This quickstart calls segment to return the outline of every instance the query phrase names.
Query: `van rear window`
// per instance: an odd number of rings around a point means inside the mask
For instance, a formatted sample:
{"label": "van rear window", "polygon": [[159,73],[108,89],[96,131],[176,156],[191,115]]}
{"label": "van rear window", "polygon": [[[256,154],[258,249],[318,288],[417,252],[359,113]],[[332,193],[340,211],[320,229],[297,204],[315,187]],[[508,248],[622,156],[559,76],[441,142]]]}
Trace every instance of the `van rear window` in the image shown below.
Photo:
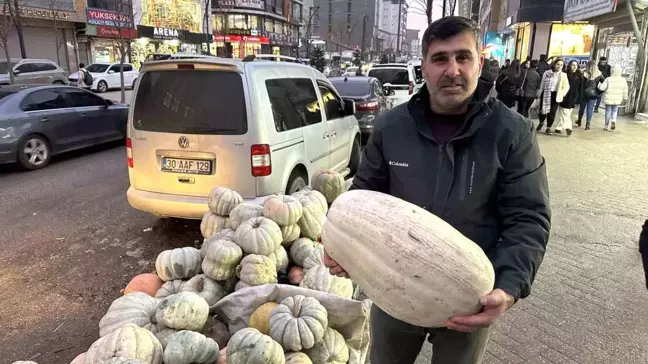
{"label": "van rear window", "polygon": [[171,71],[151,71],[143,74],[138,88],[133,113],[133,124],[135,129],[145,131],[190,134],[233,135],[241,135],[247,132],[246,108],[242,76],[238,73],[226,71],[175,70]]}

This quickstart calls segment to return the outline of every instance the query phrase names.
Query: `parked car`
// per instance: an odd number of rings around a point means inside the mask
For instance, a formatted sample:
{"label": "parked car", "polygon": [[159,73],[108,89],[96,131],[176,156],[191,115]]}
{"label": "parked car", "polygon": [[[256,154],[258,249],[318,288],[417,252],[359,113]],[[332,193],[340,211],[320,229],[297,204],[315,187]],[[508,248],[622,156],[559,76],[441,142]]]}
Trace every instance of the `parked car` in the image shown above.
{"label": "parked car", "polygon": [[421,60],[413,60],[408,63],[412,66],[414,73],[415,80],[414,93],[417,93],[423,87],[424,83],[424,81],[421,68]]}
{"label": "parked car", "polygon": [[351,67],[347,67],[342,75],[342,76],[351,77],[356,76],[357,71],[359,67],[353,66]]}
{"label": "parked car", "polygon": [[358,121],[359,126],[363,139],[363,143],[367,139],[373,129],[374,120],[379,114],[388,110],[387,97],[390,91],[383,89],[381,82],[377,78],[371,77],[339,77],[329,78],[330,82],[338,91],[343,98],[351,99],[355,101],[356,109],[355,115]]}
{"label": "parked car", "polygon": [[144,64],[135,92],[128,124],[127,148],[130,184],[126,197],[132,207],[160,216],[201,219],[207,209],[207,196],[214,186],[224,186],[239,192],[245,200],[260,200],[265,196],[276,193],[292,193],[306,186],[312,175],[322,167],[342,172],[349,168],[351,175],[357,169],[360,159],[360,132],[356,118],[354,101],[342,98],[324,75],[311,67],[292,62],[246,61],[223,59],[170,60]]}
{"label": "parked car", "polygon": [[413,66],[406,64],[395,63],[397,64],[382,64],[374,65],[369,72],[368,76],[377,78],[382,82],[383,87],[394,91],[394,95],[387,97],[392,107],[394,107],[409,100],[414,93],[416,80]]}
{"label": "parked car", "polygon": [[118,140],[125,138],[128,106],[114,103],[85,90],[68,86],[19,86],[14,85],[0,87],[0,129],[0,163],[19,163],[25,168],[31,170],[46,167],[53,155],[102,143]]}
{"label": "parked car", "polygon": [[[111,89],[121,88],[120,67],[120,63],[95,63],[88,65],[85,69],[93,76],[93,83],[91,87],[91,90],[99,92],[105,92]],[[130,63],[123,64],[124,84],[127,87],[134,88],[139,74],[139,71]],[[70,85],[75,86],[78,84],[78,71],[69,75],[69,81]]]}
{"label": "parked car", "polygon": [[65,70],[52,61],[44,59],[15,59],[13,58],[8,61],[5,59],[0,59],[0,85],[10,85],[10,80],[9,69],[13,69],[15,85],[42,84],[58,84],[63,85],[67,83]]}

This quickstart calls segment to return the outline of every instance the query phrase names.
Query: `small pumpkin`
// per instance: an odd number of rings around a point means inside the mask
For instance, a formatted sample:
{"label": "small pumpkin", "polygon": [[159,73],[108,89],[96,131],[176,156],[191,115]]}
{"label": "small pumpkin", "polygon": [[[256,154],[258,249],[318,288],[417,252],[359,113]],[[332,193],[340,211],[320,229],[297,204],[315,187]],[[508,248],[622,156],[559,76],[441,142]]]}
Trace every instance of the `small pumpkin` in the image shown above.
{"label": "small pumpkin", "polygon": [[302,267],[294,266],[290,269],[289,274],[289,280],[290,284],[297,285],[299,285],[303,279],[304,275],[304,271]]}
{"label": "small pumpkin", "polygon": [[229,214],[229,228],[235,230],[240,226],[240,224],[252,218],[259,217],[263,216],[264,207],[262,205],[248,202],[237,205]]}
{"label": "small pumpkin", "polygon": [[345,190],[345,182],[342,175],[332,170],[322,169],[317,171],[316,171],[311,180],[311,185],[313,189],[322,193],[330,205],[339,195],[341,195]]}
{"label": "small pumpkin", "polygon": [[186,292],[194,292],[204,299],[208,303],[211,312],[218,301],[231,292],[228,286],[227,282],[218,282],[208,277],[203,273],[192,278],[183,284],[181,291]]}
{"label": "small pumpkin", "polygon": [[164,298],[177,293],[181,292],[185,281],[178,279],[176,280],[168,281],[164,283],[156,293],[155,296],[157,298]]}
{"label": "small pumpkin", "polygon": [[160,342],[163,348],[166,348],[167,345],[169,340],[172,335],[178,332],[178,330],[176,330],[169,328],[165,328],[154,334],[156,337]]}
{"label": "small pumpkin", "polygon": [[[119,357],[138,359],[147,364],[162,364],[163,349],[158,339],[148,330],[140,327],[134,324],[128,323],[95,341],[88,350],[84,358],[84,364],[103,364],[112,358]],[[123,296],[128,297],[132,295]]]}
{"label": "small pumpkin", "polygon": [[212,189],[209,194],[207,202],[210,211],[221,216],[228,216],[233,209],[238,205],[243,202],[243,198],[237,192],[225,187],[220,186]]}
{"label": "small pumpkin", "polygon": [[185,247],[162,251],[157,257],[156,262],[156,273],[164,282],[177,279],[185,279],[190,278],[200,273],[202,257],[199,250],[192,247]]}
{"label": "small pumpkin", "polygon": [[310,251],[304,260],[303,265],[304,270],[307,270],[316,266],[323,264],[324,250],[323,244],[316,244],[314,249]]}
{"label": "small pumpkin", "polygon": [[124,295],[134,292],[142,292],[154,297],[156,293],[162,285],[163,283],[159,277],[155,274],[147,273],[143,273],[145,274],[140,274],[133,277],[126,287],[124,291]]}
{"label": "small pumpkin", "polygon": [[326,214],[328,210],[328,203],[325,196],[320,192],[307,187],[293,194],[292,196],[297,198],[301,202],[303,207],[314,208]]}
{"label": "small pumpkin", "polygon": [[229,341],[227,348],[227,364],[254,364],[258,363],[271,364],[285,364],[285,358],[283,348],[268,336],[261,333],[257,330],[253,328],[245,328],[236,332]]}
{"label": "small pumpkin", "polygon": [[283,239],[280,227],[273,221],[264,217],[256,217],[248,220],[242,223],[236,231],[235,241],[242,249],[245,254],[255,254],[268,255],[274,251],[281,243]]}
{"label": "small pumpkin", "polygon": [[229,218],[225,216],[221,216],[213,213],[211,211],[207,211],[204,215],[202,219],[200,227],[203,238],[208,238],[221,231],[227,229],[228,225]]}
{"label": "small pumpkin", "polygon": [[349,350],[343,336],[337,331],[330,327],[324,332],[323,339],[316,344],[313,348],[306,351],[307,354],[314,364],[346,364],[349,359]]}
{"label": "small pumpkin", "polygon": [[236,273],[241,282],[250,286],[254,286],[272,283],[277,283],[277,270],[275,265],[271,259],[262,255],[251,254],[243,258],[240,264],[236,269]]}
{"label": "small pumpkin", "polygon": [[230,339],[230,334],[226,324],[219,320],[215,315],[209,318],[202,332],[205,336],[210,338],[214,340],[220,347],[225,348]]}
{"label": "small pumpkin", "polygon": [[256,329],[260,332],[266,335],[270,334],[270,320],[271,312],[280,304],[273,302],[268,302],[261,305],[254,311],[250,317],[248,322],[248,326]]}
{"label": "small pumpkin", "polygon": [[298,222],[299,228],[300,226],[302,236],[308,238],[312,240],[316,240],[317,236],[321,234],[323,226],[326,220],[326,214],[322,212],[316,207],[308,207],[303,209],[303,214],[301,218]]}
{"label": "small pumpkin", "polygon": [[192,292],[182,292],[169,296],[162,300],[158,306],[156,313],[157,322],[167,327],[179,330],[185,330],[200,331],[204,326],[207,321],[209,313],[209,306],[205,300],[197,294]]}
{"label": "small pumpkin", "polygon": [[227,228],[222,230],[203,240],[203,244],[201,246],[200,250],[203,257],[204,257],[209,246],[213,243],[219,240],[228,240],[234,242],[235,231],[231,229]]}
{"label": "small pumpkin", "polygon": [[278,271],[286,271],[289,263],[288,255],[284,247],[280,245],[277,249],[268,256],[274,263]]}
{"label": "small pumpkin", "polygon": [[142,327],[154,333],[158,331],[157,322],[155,318],[155,314],[159,301],[157,298],[152,297],[145,293],[141,292],[133,292],[127,295],[122,296],[113,301],[109,307],[106,313],[101,319],[99,323],[99,336],[102,337],[108,335],[126,324],[134,324],[139,327]]}
{"label": "small pumpkin", "polygon": [[302,205],[297,198],[288,195],[271,195],[265,199],[263,207],[263,216],[274,221],[281,226],[287,226],[295,224],[301,218],[303,211]]}
{"label": "small pumpkin", "polygon": [[286,364],[312,364],[312,362],[310,358],[305,353],[299,352],[291,352],[285,354],[286,362]]}
{"label": "small pumpkin", "polygon": [[328,314],[326,308],[316,299],[312,297],[306,297],[302,295],[285,298],[272,312],[270,318],[270,335],[274,340],[278,342],[288,351],[298,351],[311,348],[322,339],[325,331],[328,326]]}
{"label": "small pumpkin", "polygon": [[85,356],[86,353],[84,352],[75,357],[70,364],[84,364]]}
{"label": "small pumpkin", "polygon": [[336,276],[330,274],[328,268],[322,264],[307,270],[301,283],[300,282],[300,287],[331,293],[344,298],[351,299],[353,295],[353,284],[350,279]]}
{"label": "small pumpkin", "polygon": [[104,364],[145,364],[147,363],[143,361],[139,359],[138,359],[123,357],[119,356],[121,357],[116,357],[112,358],[105,362],[102,363]]}
{"label": "small pumpkin", "polygon": [[164,364],[211,364],[217,360],[219,353],[219,346],[213,339],[205,337],[203,334],[187,330],[182,330],[172,335],[169,339],[163,354],[163,360]]}
{"label": "small pumpkin", "polygon": [[311,239],[307,238],[301,238],[292,243],[290,250],[290,256],[293,262],[297,265],[303,267],[305,259],[310,255],[311,251],[315,250],[319,244]]}
{"label": "small pumpkin", "polygon": [[235,243],[229,240],[221,239],[211,244],[207,250],[205,257],[202,263],[202,269],[205,273],[205,275],[215,280],[219,281],[228,279],[234,277],[236,267],[241,261],[243,254],[242,249]]}
{"label": "small pumpkin", "polygon": [[301,230],[298,224],[292,224],[294,225],[290,225],[281,227],[282,237],[282,243],[281,243],[284,247],[288,247],[290,243],[294,242],[296,240],[300,237],[301,233]]}

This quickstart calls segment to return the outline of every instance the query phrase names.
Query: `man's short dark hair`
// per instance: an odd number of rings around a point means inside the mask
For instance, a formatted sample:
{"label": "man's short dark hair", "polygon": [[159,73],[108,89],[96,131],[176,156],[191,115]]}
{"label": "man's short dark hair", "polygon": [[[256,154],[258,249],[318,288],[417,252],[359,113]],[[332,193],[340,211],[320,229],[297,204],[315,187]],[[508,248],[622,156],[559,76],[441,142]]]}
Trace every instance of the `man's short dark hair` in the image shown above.
{"label": "man's short dark hair", "polygon": [[604,57],[600,57],[599,61],[607,61],[607,58],[603,56]]}
{"label": "man's short dark hair", "polygon": [[446,40],[465,32],[471,32],[475,40],[477,53],[481,53],[482,38],[481,31],[477,23],[470,19],[458,16],[447,16],[432,22],[425,31],[422,40],[422,52],[424,57],[426,56],[430,44],[435,41],[442,40]]}
{"label": "man's short dark hair", "polygon": [[79,63],[79,68],[84,68],[85,66],[85,64],[83,63]]}
{"label": "man's short dark hair", "polygon": [[531,60],[530,63],[530,67],[533,67],[534,68],[538,66],[538,60]]}

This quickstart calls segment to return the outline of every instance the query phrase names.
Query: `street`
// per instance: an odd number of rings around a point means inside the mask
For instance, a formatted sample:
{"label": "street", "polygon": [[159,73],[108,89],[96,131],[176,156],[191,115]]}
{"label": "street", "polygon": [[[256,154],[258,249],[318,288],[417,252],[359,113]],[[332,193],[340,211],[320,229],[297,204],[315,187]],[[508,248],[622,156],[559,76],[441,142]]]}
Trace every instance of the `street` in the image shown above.
{"label": "street", "polygon": [[[98,93],[98,95],[106,99],[109,99],[114,102],[121,102],[121,91],[118,89],[114,90],[112,90],[108,92],[102,93]],[[133,91],[130,89],[126,89],[125,92],[125,103],[127,104],[131,104],[132,95]]]}
{"label": "street", "polygon": [[[202,243],[198,221],[160,219],[132,209],[126,201],[126,191],[129,186],[125,148],[119,143],[56,157],[46,169],[24,173],[11,166],[0,166],[0,219],[3,231],[0,237],[0,288],[3,298],[0,302],[0,354],[4,361],[29,360],[50,364],[68,363],[78,354],[86,350],[98,336],[98,321],[132,276],[153,270],[156,255],[162,250],[182,246],[198,246]],[[602,132],[602,116],[597,114],[591,132],[577,129],[571,137],[538,135],[548,165],[553,213],[549,247],[529,298],[520,301],[498,321],[492,334],[485,363],[578,363],[583,364],[648,363],[648,300],[637,245],[641,225],[648,215],[648,125],[620,121],[616,132]],[[429,363],[432,348],[426,344],[417,363]],[[101,96],[120,99],[118,90]]]}

